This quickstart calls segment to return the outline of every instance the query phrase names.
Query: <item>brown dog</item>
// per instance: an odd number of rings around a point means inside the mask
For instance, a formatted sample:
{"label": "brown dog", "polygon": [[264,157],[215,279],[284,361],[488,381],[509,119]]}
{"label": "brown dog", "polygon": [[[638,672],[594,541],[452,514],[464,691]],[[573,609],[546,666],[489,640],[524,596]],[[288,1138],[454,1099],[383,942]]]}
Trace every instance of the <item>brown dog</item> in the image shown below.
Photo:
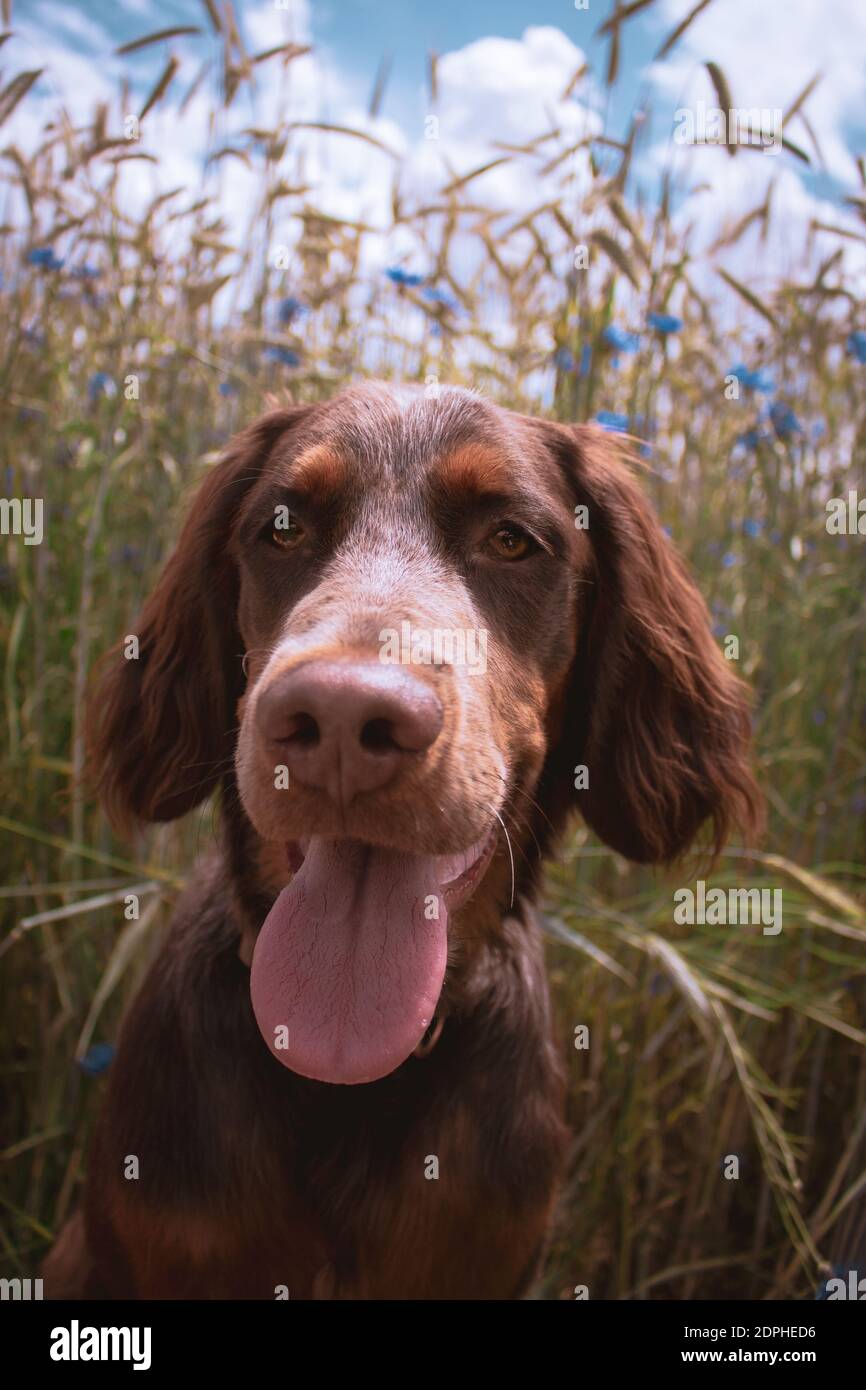
{"label": "brown dog", "polygon": [[238,436],[200,489],[177,546],[139,621],[140,659],[112,653],[93,710],[93,744],[106,805],[120,820],[165,821],[185,814],[219,786],[225,845],[186,888],[170,936],[127,1015],[91,1157],[84,1212],[64,1231],[45,1267],[47,1293],[180,1298],[427,1298],[516,1298],[534,1279],[563,1159],[563,1067],[551,1030],[541,942],[531,907],[543,858],[574,809],[618,852],[638,862],[666,862],[684,851],[707,819],[718,847],[734,824],[754,830],[761,806],[747,762],[748,722],[743,691],[714,646],[704,604],[606,435],[517,416],[461,389],[423,390],[376,384],[348,388],[331,402],[273,410]]}

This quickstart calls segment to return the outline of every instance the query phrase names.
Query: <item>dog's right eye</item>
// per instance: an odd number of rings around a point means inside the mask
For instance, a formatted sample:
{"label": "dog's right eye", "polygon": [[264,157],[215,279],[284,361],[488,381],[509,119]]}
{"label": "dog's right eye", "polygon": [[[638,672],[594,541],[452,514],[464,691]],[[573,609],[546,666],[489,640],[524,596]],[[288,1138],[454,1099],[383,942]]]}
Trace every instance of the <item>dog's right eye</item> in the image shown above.
{"label": "dog's right eye", "polygon": [[503,523],[488,538],[486,545],[487,551],[496,558],[508,561],[517,561],[538,550],[538,544],[530,534],[519,525],[510,523]]}
{"label": "dog's right eye", "polygon": [[303,539],[305,534],[304,529],[296,516],[285,506],[276,506],[274,514],[274,518],[263,531],[263,536],[273,547],[285,551],[293,548]]}

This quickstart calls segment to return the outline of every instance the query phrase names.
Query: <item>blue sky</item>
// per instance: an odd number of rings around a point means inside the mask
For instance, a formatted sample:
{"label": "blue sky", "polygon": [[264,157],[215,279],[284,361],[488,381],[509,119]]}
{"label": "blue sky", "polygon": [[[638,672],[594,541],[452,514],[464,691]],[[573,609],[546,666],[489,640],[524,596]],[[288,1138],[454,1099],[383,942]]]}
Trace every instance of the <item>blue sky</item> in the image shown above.
{"label": "blue sky", "polygon": [[[603,72],[608,44],[595,33],[612,8],[612,0],[590,0],[590,10],[575,10],[573,0],[465,0],[413,0],[312,0],[309,19],[313,42],[331,53],[342,69],[372,87],[380,63],[387,55],[391,60],[384,110],[396,119],[407,122],[417,117],[421,92],[426,88],[428,53],[447,53],[489,34],[518,40],[529,25],[552,25],[562,30],[586,54],[592,66]],[[178,24],[199,24],[207,33],[209,23],[201,0],[63,0],[63,8],[96,23],[115,46],[149,31]],[[638,17],[627,29],[622,54],[623,95],[617,100],[621,116],[628,111],[628,92],[638,90],[641,68],[649,62],[666,30],[665,20]],[[16,17],[39,20],[51,9],[43,0],[17,0]],[[62,36],[71,48],[93,52],[93,45],[70,31]],[[236,0],[236,10],[242,22],[250,0]]]}
{"label": "blue sky", "polygon": [[[613,133],[622,133],[637,101],[649,94],[653,113],[635,165],[638,182],[651,195],[664,168],[677,168],[677,214],[710,246],[724,225],[761,201],[772,182],[778,241],[756,247],[747,237],[737,250],[752,273],[769,280],[804,254],[825,255],[827,243],[808,240],[812,221],[862,229],[843,197],[862,190],[854,155],[866,149],[866,0],[713,0],[663,65],[652,65],[653,53],[695,0],[657,0],[625,27],[620,76],[610,108],[603,81],[608,45],[595,34],[611,9],[610,0],[590,0],[589,11],[575,9],[573,0],[244,0],[236,0],[246,41],[255,52],[293,36],[313,44],[314,54],[292,65],[294,118],[362,125],[377,68],[386,53],[394,60],[380,119],[366,128],[402,152],[416,185],[448,168],[462,173],[482,163],[492,141],[526,141],[554,122],[572,130],[581,113]],[[16,0],[13,19],[17,34],[1,55],[17,68],[44,65],[47,72],[35,92],[47,116],[59,94],[81,120],[97,100],[108,100],[125,73],[140,91],[148,89],[166,58],[164,44],[121,60],[113,56],[116,45],[159,28],[185,23],[200,24],[204,37],[172,44],[185,61],[184,73],[192,73],[211,43],[209,21],[202,0]],[[719,149],[673,149],[671,135],[676,108],[716,99],[704,64],[709,57],[721,64],[737,106],[786,109],[813,75],[822,75],[807,108],[821,156],[799,119],[785,132],[814,156],[812,172],[787,153],[771,159],[752,152],[732,161]],[[391,173],[378,156],[337,138],[316,136],[310,143],[310,157],[335,215],[376,215],[383,207]],[[199,175],[204,149],[203,114],[178,112],[189,76],[185,74],[149,123],[168,177],[192,182]],[[514,208],[538,202],[542,189],[515,170],[503,168],[477,181],[478,194]],[[427,86],[427,53],[438,52],[443,139],[434,151],[423,139],[423,122],[431,107]],[[29,97],[5,131],[25,146],[33,139],[33,103]],[[560,100],[570,75],[585,56],[594,75],[567,103]],[[275,93],[275,64],[257,68],[264,105]],[[852,273],[864,268],[863,246],[852,236],[844,248]],[[232,115],[249,124],[251,109],[243,106]]]}
{"label": "blue sky", "polygon": [[[607,59],[608,41],[596,33],[613,8],[613,0],[589,0],[589,10],[576,10],[573,0],[389,0],[301,0],[302,19],[298,22],[276,9],[281,0],[272,0],[275,26],[297,23],[308,28],[311,41],[352,81],[357,90],[370,91],[380,62],[387,55],[392,61],[383,112],[407,128],[419,119],[424,103],[428,52],[447,54],[489,34],[518,40],[529,26],[554,26],[584,52],[600,83]],[[797,69],[825,70],[824,85],[833,81],[831,65],[834,52],[863,68],[862,101],[851,101],[837,115],[840,132],[852,148],[866,149],[866,0],[716,0],[689,33],[668,67],[672,73],[684,60],[698,66],[705,58],[718,58],[717,40],[723,31],[737,38],[737,57],[753,75],[757,61],[765,77],[776,72],[776,102],[784,107],[796,95]],[[142,33],[176,24],[199,24],[207,34],[210,24],[201,0],[17,0],[14,19],[27,21],[72,49],[96,58]],[[623,131],[639,93],[653,85],[658,109],[659,85],[647,77],[655,51],[694,0],[657,0],[624,26],[619,81],[609,104],[609,128]],[[844,191],[838,171],[800,171],[808,187],[832,196]],[[758,98],[751,81],[744,88],[736,70],[726,72],[736,101],[750,107]],[[801,23],[809,12],[834,31],[835,43],[816,43],[815,27]],[[261,0],[236,0],[236,9],[249,38],[249,13],[263,11]],[[160,52],[154,49],[140,55],[130,66],[146,80]],[[321,92],[321,105],[328,108],[328,87]],[[74,16],[81,17],[82,31],[75,33]],[[798,26],[803,33],[799,53],[796,40]],[[662,102],[664,122],[672,114]]]}
{"label": "blue sky", "polygon": [[[489,34],[519,40],[528,26],[550,25],[561,30],[584,52],[591,67],[600,77],[606,69],[608,41],[596,33],[614,6],[611,0],[590,0],[591,9],[576,11],[572,0],[538,0],[530,5],[524,0],[444,0],[440,3],[412,3],[405,0],[325,0],[312,6],[313,36],[328,46],[346,69],[354,66],[374,75],[384,54],[392,56],[384,110],[401,121],[409,121],[418,112],[420,92],[426,89],[428,52],[445,54]],[[637,19],[624,33],[621,57],[621,77],[610,103],[611,126],[622,131],[631,116],[635,96],[641,85],[641,71],[652,59],[666,31],[664,22]]]}
{"label": "blue sky", "polygon": [[[427,51],[444,52],[461,47],[480,36],[492,34],[518,39],[529,24],[558,26],[595,61],[604,50],[604,43],[592,36],[612,8],[609,0],[591,0],[590,11],[576,11],[571,0],[466,0],[428,0],[316,0],[311,7],[311,23],[314,40],[329,47],[342,64],[372,74],[386,51],[394,55],[394,86],[409,94],[424,81]],[[125,5],[122,0],[65,0],[65,7],[92,19],[120,44],[149,29],[183,23],[200,23],[206,30],[209,22],[199,0],[136,0]],[[654,35],[665,26],[638,20],[628,27],[627,66],[632,69],[651,58]],[[17,0],[15,16],[26,17],[38,14],[45,8],[34,0]],[[236,9],[242,18],[246,0],[237,0]]]}
{"label": "blue sky", "polygon": [[[585,52],[591,65],[601,71],[606,60],[607,43],[595,33],[613,6],[606,0],[597,0],[589,11],[577,11],[568,0],[540,0],[528,5],[525,0],[445,0],[441,3],[409,3],[405,0],[326,0],[312,8],[313,33],[348,67],[354,64],[374,73],[383,53],[393,54],[391,100],[396,108],[407,110],[426,77],[427,52],[447,53],[487,34],[519,39],[528,25],[552,25],[562,30]],[[631,27],[624,48],[622,69],[625,89],[637,87],[640,68],[652,58],[656,26],[638,22]]]}

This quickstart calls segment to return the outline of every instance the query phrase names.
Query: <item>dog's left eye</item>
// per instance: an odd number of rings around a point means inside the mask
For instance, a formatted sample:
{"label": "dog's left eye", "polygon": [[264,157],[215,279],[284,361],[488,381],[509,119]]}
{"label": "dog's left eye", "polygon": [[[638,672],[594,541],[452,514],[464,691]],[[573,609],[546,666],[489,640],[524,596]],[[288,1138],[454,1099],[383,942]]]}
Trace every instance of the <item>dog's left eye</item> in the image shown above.
{"label": "dog's left eye", "polygon": [[265,535],[270,544],[282,550],[288,550],[297,545],[303,538],[305,534],[304,529],[296,516],[284,506],[276,507],[273,522],[265,529]]}
{"label": "dog's left eye", "polygon": [[521,560],[539,547],[532,536],[516,524],[509,523],[501,525],[491,534],[486,543],[487,550],[497,558],[509,561]]}

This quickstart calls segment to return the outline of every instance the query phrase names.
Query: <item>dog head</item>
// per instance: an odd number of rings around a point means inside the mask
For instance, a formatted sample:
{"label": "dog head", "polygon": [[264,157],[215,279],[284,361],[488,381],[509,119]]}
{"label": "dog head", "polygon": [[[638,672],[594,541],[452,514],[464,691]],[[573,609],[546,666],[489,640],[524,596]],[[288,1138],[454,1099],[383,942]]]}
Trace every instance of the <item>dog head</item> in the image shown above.
{"label": "dog head", "polygon": [[93,748],[107,805],[126,819],[170,820],[202,801],[232,766],[242,806],[262,842],[278,849],[286,882],[260,933],[253,960],[253,1002],[260,1027],[276,1056],[294,1069],[323,1080],[364,1081],[389,1072],[412,1051],[433,1016],[446,967],[450,919],[484,883],[507,893],[524,890],[570,809],[578,809],[603,840],[634,861],[665,862],[684,852],[706,820],[718,847],[736,822],[751,832],[759,819],[759,801],[748,765],[748,714],[743,689],[715,648],[702,600],[609,438],[592,428],[561,426],[517,415],[466,391],[366,385],[346,389],[331,402],[273,410],[237,437],[197,494],[178,544],[140,618],[138,660],[112,654],[93,708]]}

